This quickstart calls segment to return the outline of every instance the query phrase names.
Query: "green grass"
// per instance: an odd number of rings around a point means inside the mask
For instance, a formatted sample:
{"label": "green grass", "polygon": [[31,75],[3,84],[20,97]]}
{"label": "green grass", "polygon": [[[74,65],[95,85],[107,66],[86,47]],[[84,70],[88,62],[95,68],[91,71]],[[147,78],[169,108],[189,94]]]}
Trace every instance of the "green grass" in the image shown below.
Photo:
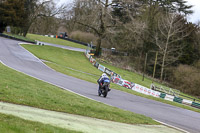
{"label": "green grass", "polygon": [[91,117],[108,120],[126,123],[133,124],[159,124],[151,119],[151,118],[140,115],[114,107],[106,105],[102,103],[94,101],[65,90],[59,88],[55,86],[49,84],[28,76],[16,71],[6,67],[0,63],[0,101],[25,105],[36,107],[44,109],[57,111],[86,116]]}
{"label": "green grass", "polygon": [[[41,59],[47,60],[46,64],[57,71],[61,72],[68,75],[81,79],[94,83],[98,83],[96,81],[102,73],[102,72],[93,66],[84,55],[84,53],[67,50],[62,49],[49,46],[43,46],[45,47],[37,46],[23,45],[23,47],[24,47]],[[147,87],[149,87],[151,83],[151,80],[147,78],[146,77],[144,81],[141,81],[142,77],[141,75],[125,70],[109,65],[101,63],[102,64],[107,67],[119,74],[124,78],[124,79],[129,80]],[[165,103],[179,107],[198,112],[200,112],[200,110],[192,107],[177,103],[168,101],[160,98],[157,98],[139,93],[125,88],[115,84],[111,84],[111,88],[127,92],[128,93],[139,96]],[[88,73],[94,74],[99,76],[94,76],[83,73],[78,72],[67,68],[65,67],[68,67]],[[158,82],[157,85],[161,85]]]}
{"label": "green grass", "polygon": [[[96,83],[97,79],[101,76],[102,72],[97,69],[93,66],[91,64],[88,60],[84,55],[84,53],[80,52],[72,51],[58,48],[49,46],[37,46],[31,45],[33,46],[27,45],[21,45],[24,47],[41,59],[48,61],[50,61],[45,63],[47,64],[56,70],[64,73],[68,75],[72,76],[88,81],[95,83]],[[77,70],[92,74],[94,75],[90,75],[83,73],[82,73],[65,68],[67,67],[72,68]],[[96,75],[98,76],[95,76]]]}
{"label": "green grass", "polygon": [[[123,79],[139,84],[148,88],[150,88],[150,87],[152,83],[152,79],[151,79],[147,77],[144,78],[144,81],[142,81],[143,75],[138,74],[133,72],[130,72],[130,71],[115,67],[111,65],[101,62],[100,64],[101,64],[106,67],[109,68],[115,72],[121,75]],[[181,96],[180,95],[178,96],[184,99],[187,99],[192,101],[193,99],[197,99],[196,98],[187,94],[185,94],[181,92],[179,93],[182,95],[184,96]],[[164,86],[166,85],[157,82],[153,82],[153,83],[155,86],[160,87],[162,86],[165,90],[169,90],[171,88]],[[182,97],[185,96],[187,97]],[[187,98],[188,97],[190,98]]]}
{"label": "green grass", "polygon": [[23,36],[12,34],[6,34],[6,35],[14,37],[20,39],[27,41],[31,41],[34,42],[36,41],[33,39],[27,38]]}
{"label": "green grass", "polygon": [[43,124],[38,122],[34,122],[26,120],[10,115],[0,114],[0,132],[3,133],[78,133],[78,132],[61,128],[52,126],[48,124]]}
{"label": "green grass", "polygon": [[81,48],[86,49],[87,47],[83,45],[79,44],[69,41],[57,38],[46,37],[41,35],[32,34],[28,34],[27,33],[26,38],[40,41],[50,43],[62,45],[73,47],[77,48]]}

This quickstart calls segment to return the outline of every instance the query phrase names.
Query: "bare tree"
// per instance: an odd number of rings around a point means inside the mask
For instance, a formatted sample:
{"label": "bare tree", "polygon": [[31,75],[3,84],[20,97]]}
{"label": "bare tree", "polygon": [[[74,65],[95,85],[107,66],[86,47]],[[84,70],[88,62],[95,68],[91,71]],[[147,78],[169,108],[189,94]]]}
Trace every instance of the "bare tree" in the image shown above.
{"label": "bare tree", "polygon": [[47,18],[54,17],[60,13],[65,9],[65,6],[63,5],[59,6],[61,7],[56,7],[55,2],[54,4],[53,0],[25,0],[25,13],[26,13],[24,26],[23,27],[23,34],[25,37],[29,29],[33,22],[35,22],[38,18],[45,17],[49,17]]}
{"label": "bare tree", "polygon": [[112,16],[110,15],[110,11],[109,6],[113,5],[111,4],[113,3],[108,1],[110,0],[77,0],[76,3],[74,10],[75,11],[74,15],[75,19],[75,22],[88,28],[88,31],[91,31],[95,33],[98,37],[96,51],[96,56],[98,56],[100,52],[100,48],[102,43],[102,39],[104,39],[109,28],[110,28],[114,25],[111,24],[112,20]]}
{"label": "bare tree", "polygon": [[183,48],[185,46],[179,43],[178,42],[189,35],[191,32],[188,31],[188,26],[187,28],[186,23],[183,17],[177,14],[172,14],[168,13],[170,14],[163,15],[159,21],[158,26],[158,28],[154,35],[154,37],[155,43],[159,50],[160,55],[162,55],[161,63],[161,73],[160,78],[162,82],[163,78],[163,73],[166,66],[178,60],[182,53],[181,51]]}

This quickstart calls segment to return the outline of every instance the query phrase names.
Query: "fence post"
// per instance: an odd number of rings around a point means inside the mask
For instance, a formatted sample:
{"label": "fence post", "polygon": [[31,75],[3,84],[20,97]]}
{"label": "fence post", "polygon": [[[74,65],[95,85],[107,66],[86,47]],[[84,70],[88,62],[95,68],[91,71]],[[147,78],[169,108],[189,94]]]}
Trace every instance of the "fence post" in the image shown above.
{"label": "fence post", "polygon": [[144,81],[144,75],[146,70],[147,58],[148,54],[146,52],[145,61],[143,74],[143,80],[141,81]]}
{"label": "fence post", "polygon": [[154,66],[153,75],[152,84],[155,76],[156,67],[157,61],[158,52],[156,52],[155,62]]}

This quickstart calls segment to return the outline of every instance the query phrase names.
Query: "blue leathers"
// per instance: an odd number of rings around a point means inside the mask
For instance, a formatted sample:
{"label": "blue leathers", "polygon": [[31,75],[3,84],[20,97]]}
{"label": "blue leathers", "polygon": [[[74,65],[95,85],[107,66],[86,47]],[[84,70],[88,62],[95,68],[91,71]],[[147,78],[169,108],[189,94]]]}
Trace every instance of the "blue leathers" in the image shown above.
{"label": "blue leathers", "polygon": [[[100,91],[101,87],[104,83],[105,80],[109,80],[109,78],[104,72],[102,75],[97,81],[99,85],[99,90],[97,91]],[[109,90],[110,90],[110,89],[109,88]]]}

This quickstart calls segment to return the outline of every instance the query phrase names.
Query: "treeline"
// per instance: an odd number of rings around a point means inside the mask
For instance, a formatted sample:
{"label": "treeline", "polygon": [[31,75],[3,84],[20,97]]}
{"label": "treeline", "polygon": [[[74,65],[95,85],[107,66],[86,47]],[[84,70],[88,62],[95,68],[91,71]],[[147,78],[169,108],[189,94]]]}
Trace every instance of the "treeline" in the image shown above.
{"label": "treeline", "polygon": [[[66,17],[66,27],[69,32],[80,30],[80,31],[94,34],[97,38],[95,42],[97,47],[97,57],[101,47],[112,48],[113,46],[117,50],[129,53],[129,56],[123,57],[104,53],[103,56],[107,59],[112,61],[115,65],[122,66],[127,69],[143,72],[144,71],[145,57],[147,55],[146,75],[153,76],[154,66],[156,58],[156,52],[157,54],[155,77],[161,81],[168,81],[173,88],[177,88],[194,95],[200,96],[198,84],[200,82],[199,73],[199,68],[195,67],[198,63],[200,56],[200,32],[199,25],[191,23],[187,20],[187,16],[193,12],[191,9],[192,6],[187,4],[185,0],[117,0],[110,1],[108,0],[76,0],[70,10],[68,10],[68,17]],[[188,74],[190,69],[188,68],[195,69],[195,71],[190,73],[190,76]],[[195,81],[194,78],[189,77],[195,75]]]}
{"label": "treeline", "polygon": [[[44,30],[48,28],[53,32],[55,28],[51,25],[51,27],[50,28],[48,23],[49,23],[56,20],[55,16],[58,15],[64,11],[66,7],[64,5],[56,6],[55,2],[52,0],[1,0],[0,3],[0,33],[1,33],[5,30],[6,26],[12,26],[12,32],[16,34],[20,34],[24,36],[26,36],[26,35],[30,29],[34,24],[35,23],[39,24],[41,29],[40,28],[41,31],[44,26]],[[43,23],[42,27],[41,28],[41,24]],[[46,31],[49,32],[49,31],[50,30]]]}
{"label": "treeline", "polygon": [[[51,0],[47,1],[35,0],[2,0],[0,3],[0,32],[4,30],[5,26],[9,25],[18,29],[17,31],[25,36],[29,32],[39,34],[55,34],[59,31],[67,31],[69,36],[86,42],[95,44],[97,49],[96,56],[99,55],[101,47],[108,48],[116,47],[116,50],[129,53],[129,56],[122,56],[112,55],[106,52],[102,54],[102,57],[112,61],[117,66],[125,68],[129,70],[142,72],[144,71],[145,57],[147,60],[145,73],[150,76],[153,76],[154,66],[156,60],[155,78],[159,79],[161,81],[166,81],[170,83],[170,85],[183,91],[198,96],[200,96],[198,84],[200,81],[199,75],[200,41],[200,32],[199,25],[192,23],[187,20],[187,16],[192,13],[191,6],[184,0],[111,0],[76,0],[71,4],[58,6]],[[193,74],[195,78],[190,78]]]}

